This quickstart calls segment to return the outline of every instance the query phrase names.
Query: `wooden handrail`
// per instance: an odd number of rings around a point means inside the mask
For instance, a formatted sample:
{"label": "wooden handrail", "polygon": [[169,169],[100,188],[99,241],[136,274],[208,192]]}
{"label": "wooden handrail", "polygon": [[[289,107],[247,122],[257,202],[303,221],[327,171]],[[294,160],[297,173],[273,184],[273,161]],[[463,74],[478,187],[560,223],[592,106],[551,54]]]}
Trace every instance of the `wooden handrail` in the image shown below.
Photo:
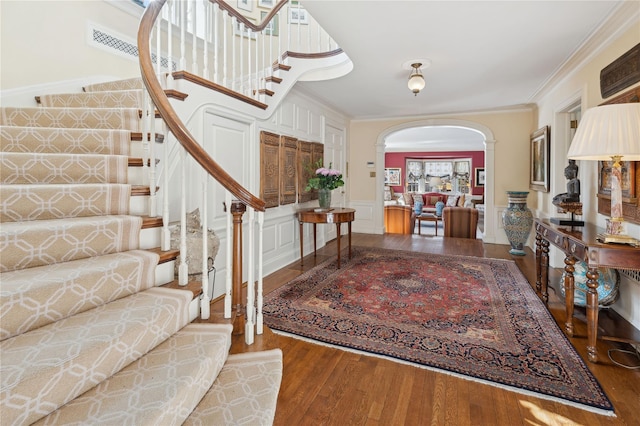
{"label": "wooden handrail", "polygon": [[147,6],[141,20],[137,38],[142,79],[158,111],[177,140],[196,161],[216,180],[243,203],[258,211],[265,211],[265,201],[255,196],[234,179],[220,166],[207,153],[197,142],[180,119],[170,103],[155,73],[151,57],[150,44],[150,36],[156,20],[167,0],[156,0]]}
{"label": "wooden handrail", "polygon": [[232,16],[236,17],[236,19],[255,32],[259,32],[266,28],[269,23],[272,19],[289,0],[280,0],[265,17],[261,23],[255,24],[250,21],[232,6],[228,4],[227,0],[208,0],[212,3],[218,4],[220,8],[228,12]]}

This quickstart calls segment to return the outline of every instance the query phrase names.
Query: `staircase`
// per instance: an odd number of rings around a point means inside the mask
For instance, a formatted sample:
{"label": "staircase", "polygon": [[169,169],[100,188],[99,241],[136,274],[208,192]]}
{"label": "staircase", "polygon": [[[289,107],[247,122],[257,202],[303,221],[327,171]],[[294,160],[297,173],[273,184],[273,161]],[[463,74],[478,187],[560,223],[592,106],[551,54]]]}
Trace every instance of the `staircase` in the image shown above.
{"label": "staircase", "polygon": [[[141,129],[142,85],[139,79],[85,87],[86,93],[40,96],[40,106],[31,108],[1,107],[0,128],[0,340],[0,400],[2,425],[34,424],[272,424],[282,372],[282,353],[278,350],[230,355],[231,325],[213,324],[193,324],[194,295],[191,291],[163,286],[173,280],[173,255],[157,248],[160,232],[158,218],[148,216],[146,196],[150,191],[142,185],[142,139],[150,139]],[[149,143],[162,143],[160,137]]]}

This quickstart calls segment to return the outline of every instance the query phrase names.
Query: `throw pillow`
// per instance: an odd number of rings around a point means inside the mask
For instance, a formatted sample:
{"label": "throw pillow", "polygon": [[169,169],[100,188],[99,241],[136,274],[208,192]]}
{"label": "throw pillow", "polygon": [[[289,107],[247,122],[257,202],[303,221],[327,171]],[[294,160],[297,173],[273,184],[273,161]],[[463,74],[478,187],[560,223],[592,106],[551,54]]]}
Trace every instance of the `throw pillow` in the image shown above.
{"label": "throw pillow", "polygon": [[423,203],[423,199],[422,195],[418,194],[413,194],[413,198],[412,205],[416,203],[416,202]]}
{"label": "throw pillow", "polygon": [[457,205],[459,207],[464,207],[465,201],[465,194],[463,194],[458,198]]}
{"label": "throw pillow", "polygon": [[413,199],[411,195],[411,194],[405,192],[405,193],[401,194],[403,195],[404,204],[407,205],[413,205]]}
{"label": "throw pillow", "polygon": [[438,196],[430,196],[429,203],[427,204],[434,206],[440,199],[440,197]]}
{"label": "throw pillow", "polygon": [[458,197],[456,196],[448,196],[447,199],[446,206],[450,207],[454,207],[456,206]]}

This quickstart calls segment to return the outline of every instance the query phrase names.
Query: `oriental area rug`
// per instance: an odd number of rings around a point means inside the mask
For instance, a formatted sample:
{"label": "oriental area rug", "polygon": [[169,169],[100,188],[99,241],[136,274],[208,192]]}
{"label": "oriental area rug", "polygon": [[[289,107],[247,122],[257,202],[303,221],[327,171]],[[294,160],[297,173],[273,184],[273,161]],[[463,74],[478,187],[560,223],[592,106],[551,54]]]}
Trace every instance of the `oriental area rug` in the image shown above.
{"label": "oriental area rug", "polygon": [[264,315],[265,323],[273,330],[414,365],[560,402],[603,414],[613,415],[613,406],[599,384],[513,261],[462,256],[450,256],[374,248],[354,247],[352,259],[348,260],[345,252],[340,270],[335,259],[326,261],[265,296]]}

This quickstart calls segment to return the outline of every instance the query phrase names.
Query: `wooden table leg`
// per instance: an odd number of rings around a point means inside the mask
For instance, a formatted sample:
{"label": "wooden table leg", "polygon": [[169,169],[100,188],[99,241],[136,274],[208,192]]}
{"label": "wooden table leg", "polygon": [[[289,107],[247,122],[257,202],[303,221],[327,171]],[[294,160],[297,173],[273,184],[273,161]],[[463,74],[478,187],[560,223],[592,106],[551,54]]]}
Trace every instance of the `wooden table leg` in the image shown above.
{"label": "wooden table leg", "polygon": [[303,236],[304,230],[302,226],[302,222],[300,222],[300,266],[304,265],[304,255],[304,238]]}
{"label": "wooden table leg", "polygon": [[315,223],[313,223],[313,227],[314,241],[314,257],[316,257],[317,245],[317,241],[316,230],[317,224]]}
{"label": "wooden table leg", "polygon": [[436,216],[435,221],[435,236],[439,235],[438,234],[438,219]]}
{"label": "wooden table leg", "polygon": [[420,236],[421,234],[421,224],[422,220],[418,218],[417,217],[418,233]]}
{"label": "wooden table leg", "polygon": [[535,248],[535,259],[536,281],[536,290],[540,296],[541,292],[541,264],[542,242],[542,236],[540,232],[536,230],[535,241],[536,239]]}
{"label": "wooden table leg", "polygon": [[352,222],[348,222],[348,234],[349,252],[349,259],[351,259],[351,236]]}
{"label": "wooden table leg", "polygon": [[571,255],[567,255],[564,260],[565,266],[565,278],[563,284],[565,292],[565,311],[566,315],[565,324],[565,330],[568,336],[573,336],[574,331],[573,326],[574,304],[574,294],[575,282],[574,275],[576,259],[574,259]]}
{"label": "wooden table leg", "polygon": [[337,266],[339,270],[340,268],[340,261],[341,241],[340,228],[341,223],[339,221],[337,224],[336,222],[337,234]]}
{"label": "wooden table leg", "polygon": [[587,301],[586,311],[587,317],[587,333],[588,341],[587,345],[588,359],[592,362],[597,362],[597,351],[596,347],[598,318],[598,296],[597,291],[599,274],[597,268],[592,268],[590,267],[586,275],[587,277],[587,286],[588,288],[586,297]]}
{"label": "wooden table leg", "polygon": [[543,238],[542,242],[541,265],[541,291],[542,299],[545,304],[548,302],[548,279],[549,257],[549,241]]}

